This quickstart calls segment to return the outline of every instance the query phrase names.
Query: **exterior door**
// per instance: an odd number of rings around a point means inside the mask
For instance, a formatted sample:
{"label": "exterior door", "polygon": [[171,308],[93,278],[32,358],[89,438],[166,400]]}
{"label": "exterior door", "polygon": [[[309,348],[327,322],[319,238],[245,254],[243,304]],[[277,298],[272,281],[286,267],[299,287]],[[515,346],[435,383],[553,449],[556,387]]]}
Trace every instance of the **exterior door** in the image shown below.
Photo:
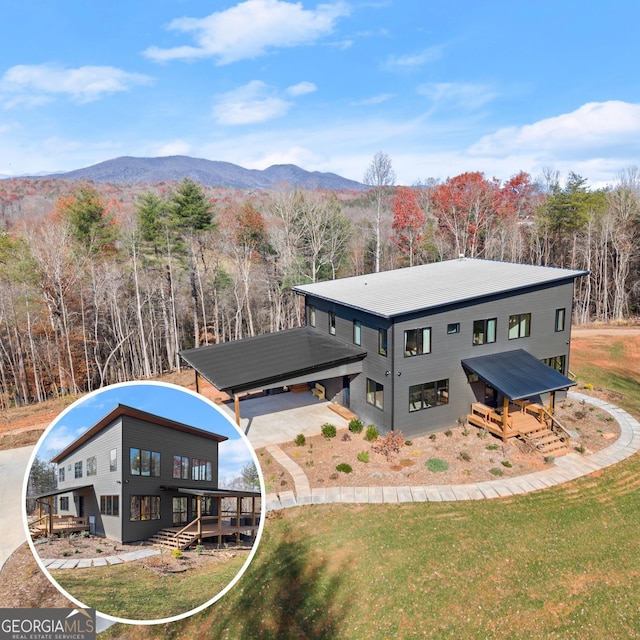
{"label": "exterior door", "polygon": [[344,407],[348,409],[350,408],[350,376],[343,376],[343,385],[342,402]]}
{"label": "exterior door", "polygon": [[173,515],[172,522],[174,526],[178,526],[186,524],[188,522],[187,503],[188,502],[187,497],[173,497]]}

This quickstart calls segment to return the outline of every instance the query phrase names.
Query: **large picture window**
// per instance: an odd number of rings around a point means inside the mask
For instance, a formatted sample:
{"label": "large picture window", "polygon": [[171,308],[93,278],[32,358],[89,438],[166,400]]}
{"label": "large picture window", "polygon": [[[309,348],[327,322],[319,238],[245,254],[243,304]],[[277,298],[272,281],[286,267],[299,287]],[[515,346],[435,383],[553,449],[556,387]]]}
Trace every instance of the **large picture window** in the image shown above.
{"label": "large picture window", "polygon": [[160,496],[130,496],[130,521],[160,520]]}
{"label": "large picture window", "polygon": [[106,495],[100,497],[100,513],[104,515],[119,516],[119,495]]}
{"label": "large picture window", "polygon": [[160,477],[160,453],[148,450],[144,450],[136,448],[130,448],[130,471],[131,475],[147,476],[154,477]]}
{"label": "large picture window", "polygon": [[78,479],[83,477],[83,463],[84,462],[80,461],[74,464],[74,478]]}
{"label": "large picture window", "polygon": [[431,353],[431,327],[428,328],[410,329],[404,331],[404,356],[408,357]]}
{"label": "large picture window", "polygon": [[565,323],[566,309],[564,308],[556,309],[555,316],[555,331],[560,332],[564,331],[565,327]]}
{"label": "large picture window", "polygon": [[189,458],[184,456],[174,455],[173,458],[173,479],[189,479],[190,476],[189,471]]}
{"label": "large picture window", "polygon": [[473,337],[472,341],[473,345],[479,345],[496,342],[496,331],[497,319],[495,318],[488,319],[476,320],[473,323]]}
{"label": "large picture window", "polygon": [[449,380],[445,379],[436,381],[409,386],[409,411],[412,412],[437,406],[448,404],[449,394]]}
{"label": "large picture window", "polygon": [[92,456],[87,459],[87,476],[93,476],[97,475],[97,458],[96,456]]}
{"label": "large picture window", "polygon": [[511,315],[509,318],[509,340],[521,338],[530,336],[531,313],[521,314]]}
{"label": "large picture window", "polygon": [[382,410],[384,407],[384,390],[383,385],[371,379],[367,378],[366,385],[366,402]]}

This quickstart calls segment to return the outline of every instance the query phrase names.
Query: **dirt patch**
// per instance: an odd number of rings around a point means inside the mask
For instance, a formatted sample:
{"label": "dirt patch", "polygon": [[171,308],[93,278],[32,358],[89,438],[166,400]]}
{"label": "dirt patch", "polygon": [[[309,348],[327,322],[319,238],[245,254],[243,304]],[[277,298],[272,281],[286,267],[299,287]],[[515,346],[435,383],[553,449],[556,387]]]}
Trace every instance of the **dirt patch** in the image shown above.
{"label": "dirt patch", "polygon": [[[346,429],[339,429],[335,438],[327,439],[320,435],[306,438],[304,445],[298,446],[293,442],[280,445],[281,449],[303,469],[312,488],[339,486],[386,486],[462,484],[519,476],[549,467],[554,462],[515,438],[506,443],[474,427],[461,426],[429,436],[403,441],[398,451],[386,456],[376,450],[376,442],[366,442],[363,432],[355,435]],[[557,407],[557,418],[573,434],[572,445],[574,449],[585,454],[592,453],[608,446],[620,436],[619,425],[609,414],[591,405],[569,399]],[[291,477],[263,448],[258,453],[268,491],[277,493],[295,489]]]}

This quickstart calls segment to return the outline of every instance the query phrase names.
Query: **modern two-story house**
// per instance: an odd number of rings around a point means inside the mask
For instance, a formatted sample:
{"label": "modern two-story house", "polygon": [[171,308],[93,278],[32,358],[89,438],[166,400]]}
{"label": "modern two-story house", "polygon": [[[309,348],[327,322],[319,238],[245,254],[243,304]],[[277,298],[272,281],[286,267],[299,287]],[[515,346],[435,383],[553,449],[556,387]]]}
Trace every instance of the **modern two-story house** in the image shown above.
{"label": "modern two-story house", "polygon": [[[91,524],[92,533],[121,542],[129,542],[148,539],[162,529],[183,526],[198,517],[218,515],[221,497],[259,497],[259,493],[218,490],[218,447],[227,437],[119,404],[51,460],[57,465],[58,490],[48,498],[57,501],[57,517],[73,516]],[[255,525],[255,500],[252,519]]]}
{"label": "modern two-story house", "polygon": [[306,327],[183,352],[182,357],[215,386],[236,395],[247,390],[310,382],[321,385],[325,398],[345,405],[366,424],[374,424],[383,432],[400,429],[407,438],[443,430],[466,419],[475,403],[503,412],[506,430],[508,409],[514,401],[540,406],[552,406],[554,397],[574,384],[567,376],[568,370],[574,279],[587,274],[583,271],[465,258],[293,287],[305,299]]}

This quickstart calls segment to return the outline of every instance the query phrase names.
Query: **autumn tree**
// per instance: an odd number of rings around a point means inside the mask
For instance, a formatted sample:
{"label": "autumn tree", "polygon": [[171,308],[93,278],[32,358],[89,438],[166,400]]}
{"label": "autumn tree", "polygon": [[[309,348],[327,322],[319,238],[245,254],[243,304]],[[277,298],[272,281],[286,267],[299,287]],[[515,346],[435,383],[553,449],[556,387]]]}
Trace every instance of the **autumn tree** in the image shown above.
{"label": "autumn tree", "polygon": [[413,266],[416,251],[419,247],[423,237],[426,218],[419,204],[418,191],[413,188],[400,186],[396,188],[396,193],[393,203],[393,222],[392,227],[395,234],[394,242],[409,261],[409,266]]}
{"label": "autumn tree", "polygon": [[395,184],[395,173],[392,167],[392,162],[389,156],[382,151],[378,151],[366,171],[364,177],[364,183],[372,188],[371,193],[375,211],[374,226],[374,272],[380,272],[381,247],[381,223],[387,189]]}

